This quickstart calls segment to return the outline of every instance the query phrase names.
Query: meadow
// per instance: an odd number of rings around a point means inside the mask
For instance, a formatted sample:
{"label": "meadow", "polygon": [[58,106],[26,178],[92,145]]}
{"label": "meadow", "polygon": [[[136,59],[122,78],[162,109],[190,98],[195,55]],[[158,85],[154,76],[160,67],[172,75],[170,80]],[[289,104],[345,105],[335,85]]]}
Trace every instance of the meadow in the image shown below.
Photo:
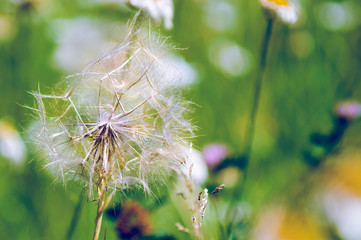
{"label": "meadow", "polygon": [[[354,240],[361,239],[361,124],[359,120],[361,113],[361,30],[361,6],[359,1],[264,0],[258,1],[236,0],[149,0],[140,1],[83,0],[6,0],[0,2],[0,143],[0,239],[95,239],[95,220],[100,221],[98,237],[106,239],[206,239],[303,240]],[[51,143],[60,128],[65,131],[58,135],[70,135],[64,150]],[[64,163],[65,172],[59,175],[58,162]],[[70,162],[85,169],[86,173],[71,167]],[[159,58],[152,53],[162,54]]]}

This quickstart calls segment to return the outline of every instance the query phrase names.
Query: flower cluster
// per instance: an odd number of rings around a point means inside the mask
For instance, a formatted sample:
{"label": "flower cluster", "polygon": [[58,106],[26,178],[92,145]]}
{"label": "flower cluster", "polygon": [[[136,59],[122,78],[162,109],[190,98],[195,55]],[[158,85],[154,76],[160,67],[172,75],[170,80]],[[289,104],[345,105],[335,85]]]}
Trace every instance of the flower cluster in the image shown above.
{"label": "flower cluster", "polygon": [[68,77],[66,83],[66,90],[64,94],[59,94],[55,91],[50,96],[39,92],[34,93],[38,106],[36,110],[39,120],[32,132],[37,132],[38,146],[41,151],[49,161],[48,165],[59,176],[65,180],[69,178],[83,180],[90,189],[90,195],[96,188],[98,196],[104,195],[104,189],[125,189],[136,185],[148,191],[149,183],[156,181],[173,169],[178,169],[180,165],[185,164],[190,148],[188,140],[192,135],[192,125],[185,119],[188,111],[188,103],[182,99],[177,83],[180,78],[180,74],[166,75],[164,70],[169,67],[166,59],[172,56],[169,52],[164,40],[150,31],[142,28],[136,30],[129,30],[123,42],[92,64],[81,73]]}

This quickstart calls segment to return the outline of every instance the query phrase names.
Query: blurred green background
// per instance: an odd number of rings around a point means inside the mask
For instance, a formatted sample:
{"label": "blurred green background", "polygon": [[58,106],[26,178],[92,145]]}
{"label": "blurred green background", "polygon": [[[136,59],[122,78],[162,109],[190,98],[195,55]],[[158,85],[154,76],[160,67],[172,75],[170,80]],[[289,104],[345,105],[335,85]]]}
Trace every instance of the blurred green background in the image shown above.
{"label": "blurred green background", "polygon": [[[114,46],[121,37],[120,27],[133,17],[133,12],[115,1],[89,0],[1,0],[0,5],[0,116],[1,123],[0,136],[3,143],[10,135],[14,138],[17,153],[7,155],[1,146],[0,165],[0,239],[65,239],[73,214],[82,190],[75,184],[70,183],[65,186],[54,182],[30,147],[31,138],[25,136],[26,129],[33,123],[32,113],[25,106],[34,106],[33,99],[29,92],[39,89],[51,88],[65,76],[78,72],[105,50]],[[299,189],[307,191],[313,187],[303,187],[301,183],[313,185],[319,182],[299,182],[301,178],[315,173],[304,161],[304,150],[321,155],[323,150],[310,143],[310,135],[314,132],[329,133],[332,129],[334,108],[338,101],[349,99],[360,99],[361,53],[361,5],[359,1],[318,1],[304,0],[299,2],[300,10],[299,21],[291,27],[276,21],[270,45],[256,126],[252,156],[245,191],[239,206],[247,205],[248,217],[234,234],[234,239],[249,239],[257,218],[270,204],[299,200]],[[267,21],[258,1],[236,0],[176,0],[175,5],[174,27],[171,31],[159,30],[179,47],[186,62],[186,74],[188,82],[185,86],[186,98],[195,103],[193,120],[199,128],[194,144],[200,152],[205,145],[212,143],[226,144],[230,153],[236,156],[242,155],[245,145],[244,140],[254,92],[254,79],[259,70],[259,52]],[[188,235],[177,231],[174,224],[180,221],[173,204],[165,204],[152,211],[156,230],[175,236],[179,239],[188,239]],[[84,200],[82,206],[80,217],[73,239],[90,239],[93,232],[96,203]],[[339,145],[339,150],[360,148],[360,122],[353,122]],[[212,204],[205,222],[211,227],[218,224],[222,217],[213,215]],[[225,188],[220,210],[221,214],[232,196],[231,190]],[[112,221],[107,220],[107,239],[116,239]],[[209,230],[212,236],[205,239],[222,239],[218,230]],[[222,183],[221,177],[210,174],[209,182]],[[29,147],[25,149],[15,132],[14,128]],[[345,237],[344,239],[361,239],[359,234],[359,238]]]}

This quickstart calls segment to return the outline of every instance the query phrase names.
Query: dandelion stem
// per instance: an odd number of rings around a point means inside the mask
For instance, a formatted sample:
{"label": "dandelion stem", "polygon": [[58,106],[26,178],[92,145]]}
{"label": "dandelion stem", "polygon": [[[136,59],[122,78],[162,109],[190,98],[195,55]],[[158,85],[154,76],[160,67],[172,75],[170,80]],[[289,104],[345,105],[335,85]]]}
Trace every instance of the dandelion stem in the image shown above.
{"label": "dandelion stem", "polygon": [[100,229],[101,231],[102,220],[103,214],[105,210],[108,206],[110,202],[116,191],[116,189],[114,189],[112,193],[107,197],[106,196],[107,189],[106,184],[106,182],[104,176],[101,176],[101,179],[99,184],[97,188],[99,198],[98,202],[97,215],[95,221],[95,229],[94,233],[93,240],[97,240],[99,239]]}
{"label": "dandelion stem", "polygon": [[97,188],[98,192],[99,199],[98,202],[97,215],[95,221],[95,229],[94,233],[93,240],[98,240],[101,228],[103,213],[105,208],[104,206],[105,202],[105,198],[106,190],[104,179],[102,179],[101,178],[100,183]]}

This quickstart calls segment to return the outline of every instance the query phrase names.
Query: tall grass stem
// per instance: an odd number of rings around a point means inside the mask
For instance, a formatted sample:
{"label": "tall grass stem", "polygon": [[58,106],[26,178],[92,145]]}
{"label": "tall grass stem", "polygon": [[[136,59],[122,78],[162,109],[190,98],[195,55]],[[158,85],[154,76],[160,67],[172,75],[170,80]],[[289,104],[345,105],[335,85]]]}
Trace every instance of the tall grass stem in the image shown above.
{"label": "tall grass stem", "polygon": [[256,77],[254,93],[253,103],[251,111],[249,117],[249,123],[248,130],[246,135],[245,148],[245,153],[244,153],[247,164],[242,175],[242,179],[241,184],[239,191],[239,196],[241,196],[244,190],[245,184],[247,178],[248,166],[250,161],[255,131],[255,127],[261,94],[262,86],[266,64],[266,63],[272,32],[274,20],[269,16],[266,29],[261,48],[259,71]]}
{"label": "tall grass stem", "polygon": [[74,211],[70,225],[65,239],[67,240],[71,240],[73,236],[78,223],[81,212],[82,204],[84,195],[84,191],[83,190],[79,197],[79,199],[76,206],[75,205]]}
{"label": "tall grass stem", "polygon": [[246,161],[246,165],[244,168],[241,179],[236,186],[233,192],[233,196],[230,203],[226,213],[226,221],[230,221],[227,230],[228,236],[230,236],[233,224],[234,213],[233,208],[236,202],[240,201],[242,197],[244,191],[248,173],[249,164],[251,156],[253,141],[254,137],[255,127],[261,94],[262,86],[267,59],[268,52],[272,33],[274,23],[274,19],[268,16],[267,20],[267,24],[262,43],[261,47],[260,58],[260,64],[258,70],[258,74],[256,75],[254,93],[253,102],[251,110],[249,117],[249,125],[247,129],[245,143],[245,147],[244,156]]}

